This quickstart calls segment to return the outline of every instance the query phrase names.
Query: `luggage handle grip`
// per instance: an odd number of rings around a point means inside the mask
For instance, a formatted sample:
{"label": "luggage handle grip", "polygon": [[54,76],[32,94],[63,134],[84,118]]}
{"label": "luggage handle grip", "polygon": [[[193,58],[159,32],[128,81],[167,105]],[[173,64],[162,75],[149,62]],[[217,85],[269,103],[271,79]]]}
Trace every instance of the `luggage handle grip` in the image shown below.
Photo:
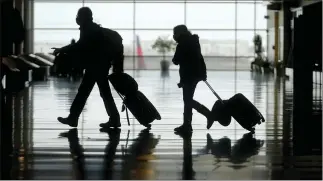
{"label": "luggage handle grip", "polygon": [[223,103],[223,101],[220,97],[214,90],[209,83],[205,80],[206,81],[204,81],[209,88],[216,97]]}

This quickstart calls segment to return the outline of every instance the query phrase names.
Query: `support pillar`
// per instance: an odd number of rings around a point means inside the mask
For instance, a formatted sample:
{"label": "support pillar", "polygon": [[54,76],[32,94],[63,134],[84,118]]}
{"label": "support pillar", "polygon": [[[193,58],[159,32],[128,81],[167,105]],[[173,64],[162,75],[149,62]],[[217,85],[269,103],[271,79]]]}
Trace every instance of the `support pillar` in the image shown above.
{"label": "support pillar", "polygon": [[274,54],[274,64],[277,70],[278,66],[279,52],[279,11],[275,11],[274,16],[274,30],[275,34],[274,32],[275,40],[274,38],[275,46],[274,44],[275,49]]}
{"label": "support pillar", "polygon": [[34,53],[34,1],[32,0],[23,0],[24,8],[24,22],[26,30],[26,37],[24,43],[24,48],[23,52],[28,54],[30,53]]}
{"label": "support pillar", "polygon": [[284,28],[284,35],[283,56],[283,63],[284,67],[290,67],[289,64],[291,63],[290,61],[292,50],[292,46],[291,40],[292,42],[292,35],[291,37],[292,32],[291,23],[292,19],[292,15],[290,3],[284,1],[283,4]]}

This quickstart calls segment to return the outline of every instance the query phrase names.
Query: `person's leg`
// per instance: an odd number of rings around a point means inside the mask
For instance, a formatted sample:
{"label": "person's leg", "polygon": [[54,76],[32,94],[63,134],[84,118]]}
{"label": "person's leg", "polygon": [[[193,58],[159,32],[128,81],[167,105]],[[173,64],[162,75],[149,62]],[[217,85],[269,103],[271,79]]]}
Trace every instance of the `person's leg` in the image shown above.
{"label": "person's leg", "polygon": [[78,92],[72,104],[70,109],[70,113],[68,117],[66,118],[59,117],[58,119],[61,123],[66,124],[67,124],[72,127],[77,127],[78,123],[78,119],[82,111],[91,92],[93,88],[96,81],[94,76],[92,72],[86,71],[86,73],[85,73],[82,81],[78,90]]}
{"label": "person's leg", "polygon": [[212,118],[211,113],[211,111],[205,106],[201,104],[195,100],[193,100],[192,103],[192,107],[198,112],[207,118],[207,129],[208,129],[213,125],[214,121]]}
{"label": "person's leg", "polygon": [[109,84],[109,81],[107,77],[105,76],[103,76],[99,78],[97,82],[100,92],[100,94],[103,100],[107,113],[109,116],[110,117],[108,122],[100,124],[101,127],[120,127],[121,125],[120,120],[120,116],[117,108],[113,98]]}
{"label": "person's leg", "polygon": [[197,83],[193,83],[187,83],[183,84],[183,94],[184,110],[183,117],[184,115],[183,123],[184,124],[174,129],[174,131],[178,132],[181,131],[192,131],[192,125],[191,127],[192,117],[192,110],[193,98],[196,86]]}

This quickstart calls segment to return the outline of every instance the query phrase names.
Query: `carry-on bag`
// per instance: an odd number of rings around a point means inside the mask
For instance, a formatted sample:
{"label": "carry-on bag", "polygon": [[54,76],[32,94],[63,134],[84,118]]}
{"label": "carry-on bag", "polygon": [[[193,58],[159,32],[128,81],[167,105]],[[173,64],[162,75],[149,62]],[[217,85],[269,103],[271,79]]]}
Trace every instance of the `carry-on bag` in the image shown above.
{"label": "carry-on bag", "polygon": [[[254,133],[255,131],[255,125],[260,124],[265,121],[264,117],[263,116],[260,112],[243,94],[239,93],[235,95],[228,100],[222,100],[218,94],[212,88],[206,80],[205,82],[210,89],[219,100],[215,103],[212,109],[212,113],[213,117],[217,117],[215,116],[221,117],[221,115],[219,116],[215,114],[222,114],[222,117],[226,117],[226,119],[228,115],[232,116],[243,128],[249,131]],[[220,125],[221,124],[221,120],[219,120]],[[221,109],[221,111],[220,111],[216,109]]]}
{"label": "carry-on bag", "polygon": [[[130,111],[140,124],[148,128],[152,127],[151,126],[150,122],[151,124],[155,119],[160,120],[161,118],[160,114],[154,106],[142,92],[138,91],[138,86],[136,82],[131,76],[124,73],[114,73],[108,76],[108,77],[111,83],[123,101],[122,111],[126,110],[128,125],[130,125],[130,123],[128,113],[128,108]],[[128,80],[124,82],[116,81],[117,80],[123,80]],[[127,91],[122,88],[127,88],[128,86],[129,90]],[[130,90],[134,91],[135,92],[128,91]],[[117,77],[120,76],[122,77]],[[120,93],[122,92],[123,94]]]}

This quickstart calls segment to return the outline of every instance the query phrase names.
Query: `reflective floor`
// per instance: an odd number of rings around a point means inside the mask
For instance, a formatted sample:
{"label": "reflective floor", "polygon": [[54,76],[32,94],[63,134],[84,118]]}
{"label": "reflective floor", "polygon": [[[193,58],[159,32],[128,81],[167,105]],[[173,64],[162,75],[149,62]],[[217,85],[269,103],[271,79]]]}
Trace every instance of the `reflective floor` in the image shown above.
{"label": "reflective floor", "polygon": [[[206,130],[206,119],[197,113],[193,113],[193,136],[174,135],[173,129],[182,123],[183,106],[181,89],[177,88],[178,72],[173,70],[167,75],[163,75],[158,71],[127,72],[135,78],[139,85],[139,89],[147,96],[160,112],[162,120],[153,122],[151,130],[147,130],[142,126],[131,116],[131,126],[127,125],[126,114],[122,111],[122,129],[100,133],[99,124],[108,120],[98,89],[95,87],[80,118],[80,123],[77,129],[72,129],[55,121],[58,116],[67,116],[70,105],[77,91],[79,82],[73,82],[63,79],[52,78],[46,82],[36,82],[20,94],[9,99],[8,104],[12,108],[13,132],[4,140],[10,140],[11,134],[14,149],[11,157],[6,157],[6,178],[17,179],[206,179],[210,180],[227,179],[247,180],[252,179],[322,179],[322,161],[321,154],[315,154],[298,157],[292,156],[291,116],[292,96],[291,88],[292,80],[284,82],[271,75],[259,75],[248,72],[208,72],[208,81],[223,99],[229,98],[236,93],[243,93],[260,111],[264,115],[266,122],[256,127],[256,133],[251,135],[234,121],[226,128],[215,122],[210,130]],[[195,99],[211,108],[216,99],[206,85],[199,83],[195,95]],[[115,91],[112,91],[117,105],[121,110],[121,100]]]}

